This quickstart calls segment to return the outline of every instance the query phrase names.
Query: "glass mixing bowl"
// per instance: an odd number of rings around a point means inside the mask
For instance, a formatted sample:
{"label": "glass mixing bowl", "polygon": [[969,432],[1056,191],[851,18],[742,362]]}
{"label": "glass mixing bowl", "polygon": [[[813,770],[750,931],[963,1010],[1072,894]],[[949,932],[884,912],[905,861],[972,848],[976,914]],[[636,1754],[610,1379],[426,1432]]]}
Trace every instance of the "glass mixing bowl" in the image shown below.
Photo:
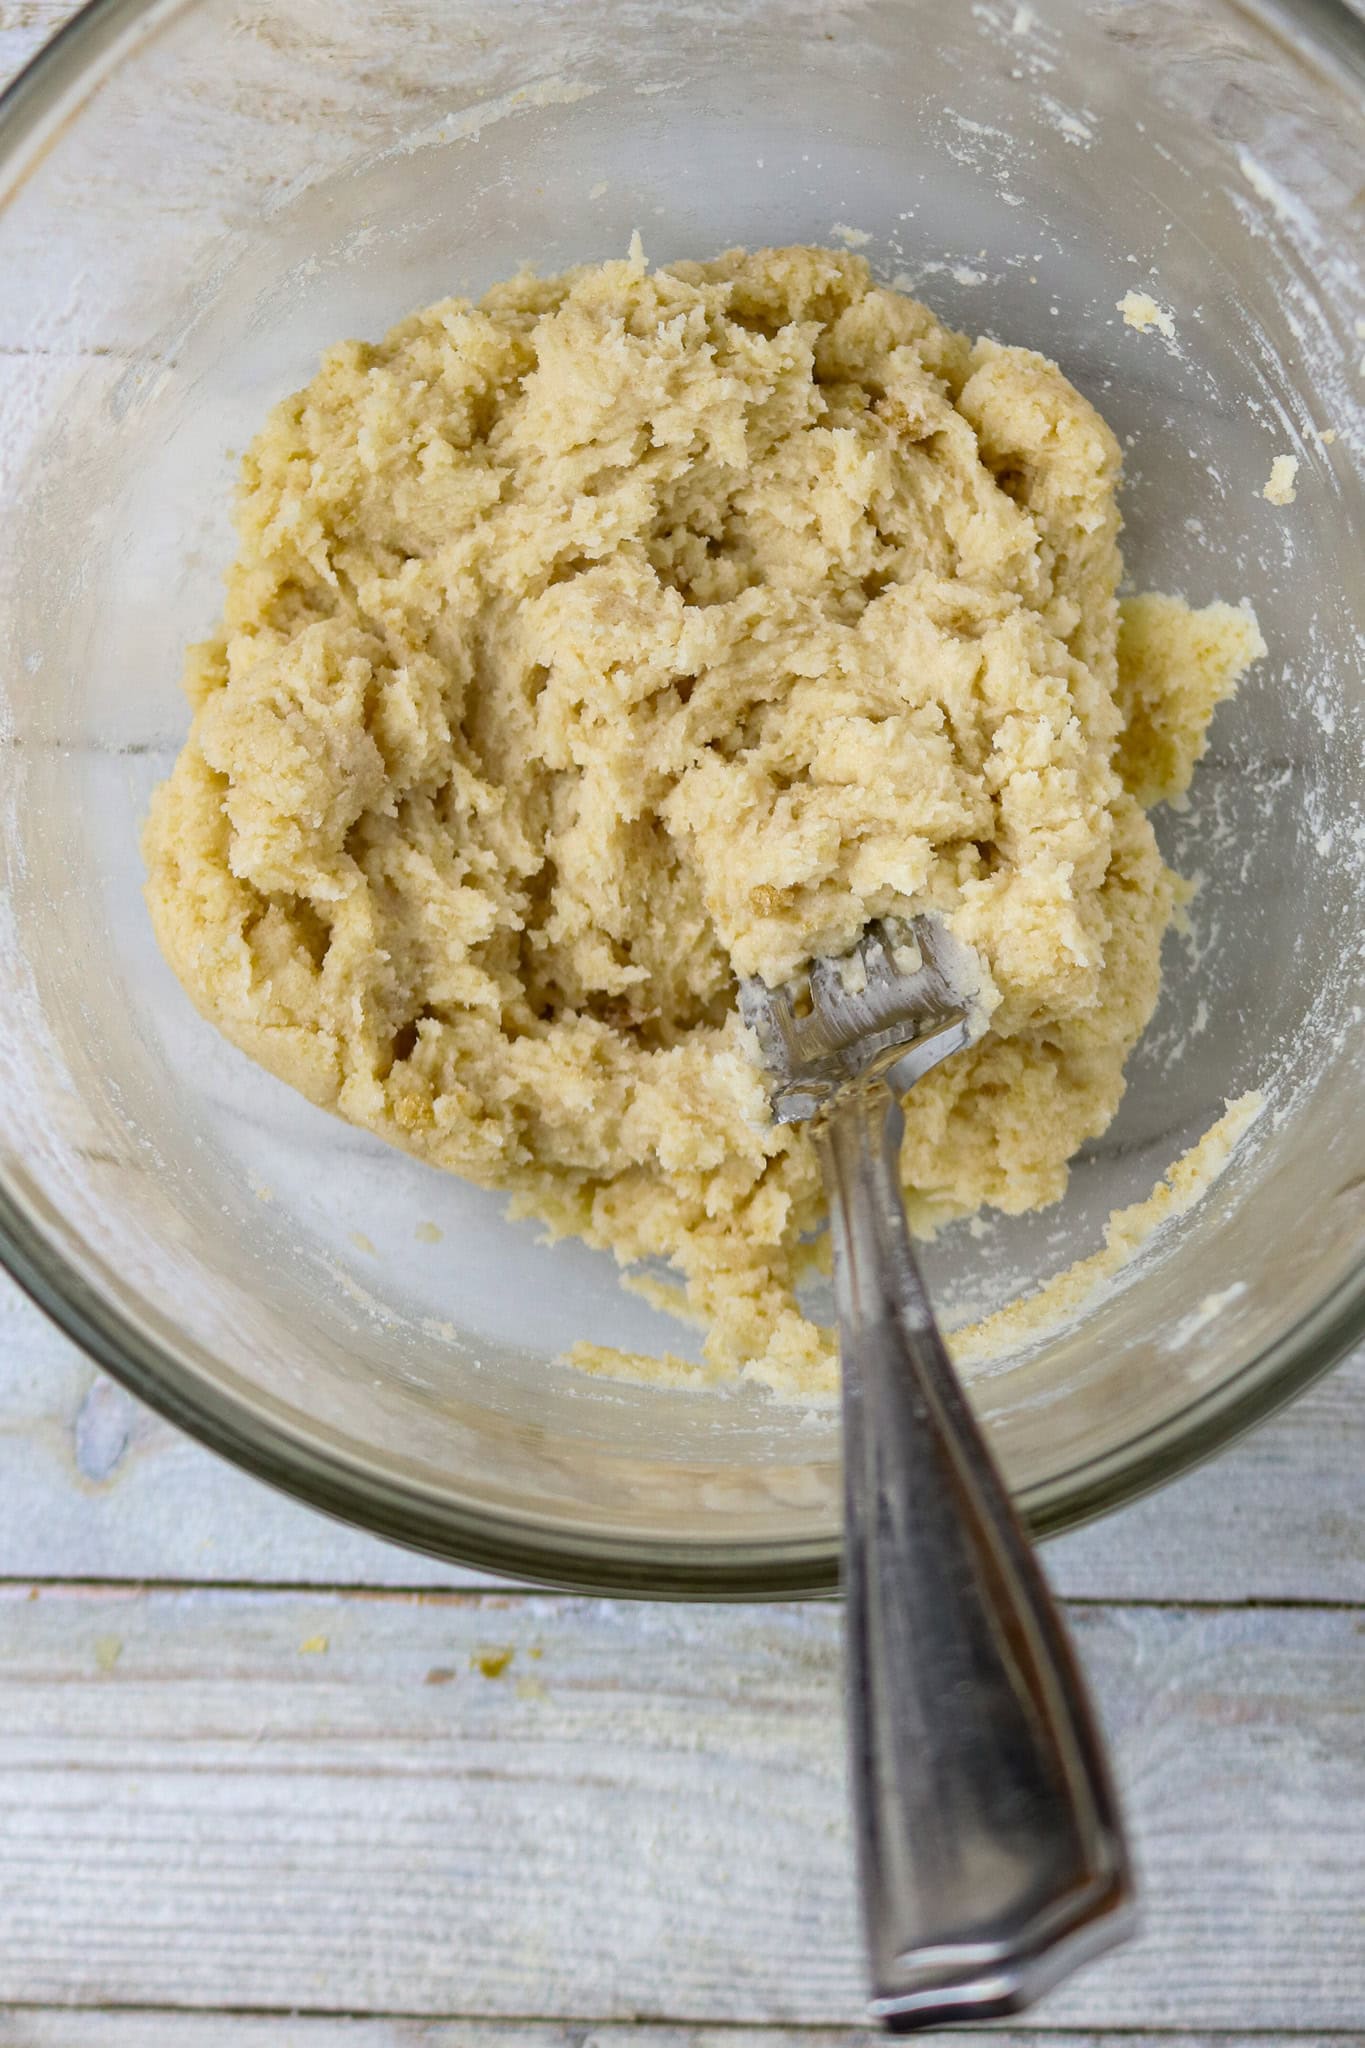
{"label": "glass mixing bowl", "polygon": [[[879,0],[518,0],[95,0],[11,89],[0,107],[0,349],[7,359],[0,675],[0,1253],[56,1320],[137,1394],[221,1452],[320,1507],[413,1546],[548,1582],[661,1594],[768,1595],[829,1588],[838,1568],[837,1422],[737,1389],[694,1395],[591,1380],[554,1361],[575,1337],[677,1351],[688,1337],[619,1288],[609,1259],[504,1220],[499,1203],[328,1118],[252,1067],[199,1020],[158,956],[140,895],[139,820],[187,725],[178,683],[182,643],[211,628],[229,551],[233,459],[275,398],[306,380],[322,346],[512,272],[623,253],[635,227],[657,260],[771,242],[843,239],[953,322],[1054,353],[1127,443],[1126,558],[1134,584],[1255,602],[1270,653],[1219,716],[1190,808],[1162,819],[1167,855],[1201,885],[1119,1118],[1047,1215],[949,1230],[926,1250],[929,1279],[954,1320],[1001,1303],[1100,1244],[1111,1210],[1139,1198],[1243,1090],[1262,1089],[1267,1107],[1223,1175],[1069,1323],[976,1371],[972,1387],[1021,1502],[1043,1532],[1110,1506],[1214,1449],[1319,1371],[1365,1330],[1365,1151],[1360,1089],[1362,315],[1359,206],[1365,30],[1336,5]],[[1115,310],[1129,290],[1151,294],[1174,324],[1137,331]],[[1279,454],[1299,462],[1291,507],[1260,495]]]}

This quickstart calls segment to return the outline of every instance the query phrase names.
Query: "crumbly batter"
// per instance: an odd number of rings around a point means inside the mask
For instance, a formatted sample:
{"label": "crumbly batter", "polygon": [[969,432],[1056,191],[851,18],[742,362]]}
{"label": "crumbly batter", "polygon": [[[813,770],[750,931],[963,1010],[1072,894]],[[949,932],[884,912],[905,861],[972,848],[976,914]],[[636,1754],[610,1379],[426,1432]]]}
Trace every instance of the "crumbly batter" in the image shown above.
{"label": "crumbly batter", "polygon": [[[1105,1227],[1103,1248],[1071,1265],[1032,1292],[970,1326],[951,1332],[951,1351],[958,1364],[974,1364],[1010,1353],[1070,1320],[1102,1294],[1165,1222],[1187,1213],[1202,1198],[1227,1165],[1236,1147],[1265,1109],[1262,1092],[1251,1091],[1224,1104],[1223,1114],[1174,1162],[1147,1198],[1112,1213]],[[1231,1288],[1204,1298],[1215,1306],[1186,1329],[1192,1335],[1243,1289],[1239,1282]]]}
{"label": "crumbly batter", "polygon": [[990,1203],[1013,1213],[1059,1197],[1071,1155],[1114,1116],[1126,1057],[1152,1012],[1174,889],[1142,806],[1185,786],[1214,704],[1262,645],[1248,613],[1141,598],[1118,613],[1118,448],[1106,424],[1047,359],[944,329],[923,305],[874,284],[860,256],[802,246],[648,271],[636,247],[629,260],[498,286],[477,306],[452,299],[406,319],[380,344],[335,347],[308,388],[277,407],[245,461],[222,633],[189,654],[193,730],[147,824],[148,900],[165,953],[203,1013],[258,1061],[328,1108],[631,1263],[669,1259],[706,1334],[706,1371],[814,1396],[834,1384],[832,1339],[802,1315],[793,1290],[823,1203],[808,1134],[774,1124],[734,1006],[737,975],[778,982],[813,955],[848,949],[869,917],[935,905],[979,952],[1001,998],[987,1039],[931,1074],[906,1101],[905,1181],[919,1226]]}
{"label": "crumbly batter", "polygon": [[1154,328],[1166,339],[1175,340],[1175,328],[1173,316],[1148,293],[1130,289],[1116,305],[1116,310],[1123,314],[1124,324],[1142,333]]}
{"label": "crumbly batter", "polygon": [[1262,489],[1261,496],[1270,503],[1278,507],[1285,507],[1293,503],[1297,497],[1296,482],[1299,464],[1296,458],[1282,454],[1273,458],[1270,475]]}

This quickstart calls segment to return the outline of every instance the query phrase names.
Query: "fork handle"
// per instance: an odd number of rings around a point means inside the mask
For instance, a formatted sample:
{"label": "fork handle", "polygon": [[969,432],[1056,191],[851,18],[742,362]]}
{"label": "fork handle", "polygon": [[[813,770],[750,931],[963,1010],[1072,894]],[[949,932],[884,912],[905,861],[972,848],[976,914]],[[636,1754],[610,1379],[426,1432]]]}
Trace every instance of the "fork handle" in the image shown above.
{"label": "fork handle", "polygon": [[882,1080],[851,1092],[814,1129],[830,1204],[843,1382],[846,1648],[852,1792],[874,2015],[896,2032],[1019,2011],[1078,1964],[1126,1937],[1133,1925],[1132,1886],[1117,1804],[1083,1678],[1042,1571],[949,1360],[910,1246],[898,1168],[903,1119],[893,1089]]}

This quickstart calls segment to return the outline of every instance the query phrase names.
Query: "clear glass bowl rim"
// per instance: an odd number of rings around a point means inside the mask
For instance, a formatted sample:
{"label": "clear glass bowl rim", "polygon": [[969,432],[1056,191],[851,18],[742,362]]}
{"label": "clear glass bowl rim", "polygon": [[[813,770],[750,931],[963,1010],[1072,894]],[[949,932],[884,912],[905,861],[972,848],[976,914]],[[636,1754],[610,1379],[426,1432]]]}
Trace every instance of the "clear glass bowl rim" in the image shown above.
{"label": "clear glass bowl rim", "polygon": [[[7,1188],[0,1184],[0,1264],[51,1320],[102,1368],[159,1415],[254,1476],[323,1513],[414,1550],[513,1579],[585,1592],[634,1597],[710,1600],[775,1599],[830,1594],[838,1589],[839,1545],[831,1538],[686,1544],[573,1532],[551,1518],[498,1514],[381,1470],[327,1446],[204,1381],[175,1354],[99,1293]],[[1344,1280],[1233,1377],[1110,1452],[1053,1476],[1016,1497],[1034,1536],[1047,1537],[1111,1511],[1209,1459],[1286,1404],[1365,1339],[1365,1253]],[[133,22],[154,10],[158,0],[88,0],[0,94],[0,174],[65,94]],[[1240,2],[1250,19],[1365,92],[1365,18],[1349,0],[1294,0],[1284,9]]]}

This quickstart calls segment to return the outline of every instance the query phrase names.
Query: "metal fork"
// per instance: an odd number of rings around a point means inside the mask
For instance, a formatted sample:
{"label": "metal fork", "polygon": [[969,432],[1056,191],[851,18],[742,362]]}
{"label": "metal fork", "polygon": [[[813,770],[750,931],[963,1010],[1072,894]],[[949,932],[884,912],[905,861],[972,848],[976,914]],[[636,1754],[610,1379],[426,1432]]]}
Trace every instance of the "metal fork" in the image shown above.
{"label": "metal fork", "polygon": [[1134,1920],[1130,1866],[1105,1754],[1080,1671],[1040,1566],[944,1347],[908,1238],[900,1176],[901,1093],[983,1030],[976,956],[929,914],[898,930],[875,924],[846,961],[816,960],[802,989],[742,985],[741,1015],[757,1036],[778,1121],[810,1120],[829,1200],[843,1385],[846,1665],[852,1791],[873,2015],[894,2032],[1005,2015],[1028,2006],[1071,1969],[1127,1937]]}

